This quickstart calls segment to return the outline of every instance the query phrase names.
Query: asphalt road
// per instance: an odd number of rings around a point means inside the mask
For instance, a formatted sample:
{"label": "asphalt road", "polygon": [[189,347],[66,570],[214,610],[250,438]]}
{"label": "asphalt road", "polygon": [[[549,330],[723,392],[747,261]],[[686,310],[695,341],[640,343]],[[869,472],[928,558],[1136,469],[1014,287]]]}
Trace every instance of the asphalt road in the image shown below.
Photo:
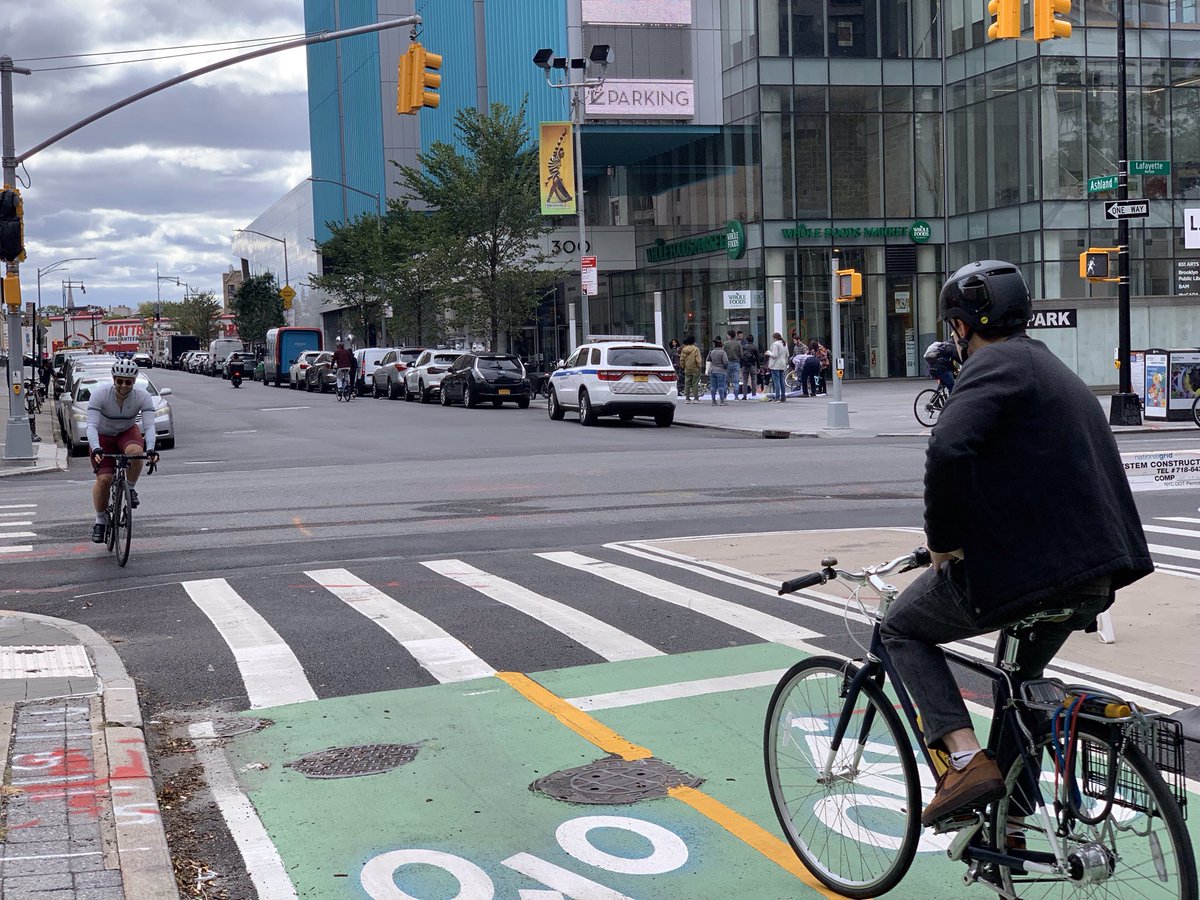
{"label": "asphalt road", "polygon": [[[605,544],[704,534],[750,534],[801,529],[920,525],[924,437],[771,441],[725,433],[603,420],[596,428],[549,421],[543,409],[441,407],[363,397],[350,402],[247,382],[238,390],[218,379],[154,369],[156,384],[172,387],[178,440],[155,476],[142,480],[130,564],[121,570],[101,546],[89,543],[91,474],[85,460],[74,460],[70,472],[0,481],[0,503],[35,503],[37,527],[33,553],[0,559],[0,605],[83,622],[113,641],[140,690],[147,719],[176,721],[275,705],[280,695],[256,694],[215,629],[209,589],[214,578],[246,602],[288,648],[298,667],[262,688],[292,699],[329,701],[438,684],[430,666],[397,651],[385,617],[363,608],[363,595],[344,596],[348,586],[373,586],[402,599],[496,670],[534,672],[592,665],[613,658],[549,629],[516,626],[507,607],[479,602],[478,588],[429,567],[448,559],[603,620],[668,655],[753,650],[759,639],[729,623],[638,600],[625,586],[639,566]],[[767,598],[740,603],[831,638],[825,646],[846,653],[853,649],[826,617]],[[1143,518],[1196,515],[1200,490],[1137,494]],[[559,553],[578,554],[633,574],[601,580],[565,565]],[[1122,439],[1123,450],[1196,446],[1191,436],[1129,435]],[[677,585],[696,592],[721,593],[709,578],[677,572]],[[207,851],[228,871],[237,867],[226,835]],[[795,572],[811,570],[814,560],[796,558]],[[174,764],[163,755],[154,762],[169,771]]]}

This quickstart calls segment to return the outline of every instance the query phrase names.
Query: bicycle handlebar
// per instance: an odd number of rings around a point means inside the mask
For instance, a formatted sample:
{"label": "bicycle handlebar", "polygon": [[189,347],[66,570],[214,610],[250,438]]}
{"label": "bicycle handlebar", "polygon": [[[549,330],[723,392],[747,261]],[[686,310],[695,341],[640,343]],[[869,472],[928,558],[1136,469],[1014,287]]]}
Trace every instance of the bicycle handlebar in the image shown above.
{"label": "bicycle handlebar", "polygon": [[822,560],[823,569],[784,582],[778,590],[780,596],[838,578],[860,584],[871,583],[871,579],[881,576],[928,566],[931,560],[929,549],[920,546],[911,552],[896,558],[889,562],[865,568],[857,572],[853,572],[835,568],[837,564],[836,558],[830,557]]}
{"label": "bicycle handlebar", "polygon": [[[150,464],[147,468],[147,474],[150,475],[154,474],[159,460],[156,450],[154,459],[147,453],[130,455],[119,453],[104,453],[100,454],[101,458],[133,460],[150,460]],[[98,471],[98,466],[93,466],[94,472]]]}

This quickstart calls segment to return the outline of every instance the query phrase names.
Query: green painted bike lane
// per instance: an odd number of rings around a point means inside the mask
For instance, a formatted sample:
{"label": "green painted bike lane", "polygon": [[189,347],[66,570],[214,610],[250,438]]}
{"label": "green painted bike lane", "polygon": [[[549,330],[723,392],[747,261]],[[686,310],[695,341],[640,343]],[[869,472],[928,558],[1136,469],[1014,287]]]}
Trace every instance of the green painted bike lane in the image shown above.
{"label": "green painted bike lane", "polygon": [[[314,702],[270,710],[273,727],[235,739],[227,748],[242,788],[250,797],[300,897],[444,900],[591,898],[785,898],[831,896],[800,868],[777,826],[763,773],[761,729],[775,674],[803,656],[790,647],[758,645],[537,673],[530,678],[557,699],[594,698],[585,714],[561,704],[585,723],[596,722],[666,763],[703,780],[696,792],[627,805],[566,804],[529,789],[537,778],[605,758],[606,751],[499,678]],[[387,773],[353,778],[310,779],[282,764],[316,750],[370,743],[419,744],[416,759]],[[946,840],[925,832],[916,862],[894,896],[936,900],[995,895],[983,888],[962,886],[963,865],[945,858]]]}

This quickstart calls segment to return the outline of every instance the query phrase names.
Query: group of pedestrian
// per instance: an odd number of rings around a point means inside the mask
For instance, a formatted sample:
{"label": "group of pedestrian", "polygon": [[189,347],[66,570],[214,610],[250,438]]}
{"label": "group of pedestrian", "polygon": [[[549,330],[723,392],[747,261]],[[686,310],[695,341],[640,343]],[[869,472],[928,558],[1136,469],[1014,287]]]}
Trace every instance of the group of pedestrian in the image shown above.
{"label": "group of pedestrian", "polygon": [[695,338],[689,335],[681,342],[672,338],[667,350],[678,372],[686,404],[700,403],[701,375],[708,375],[711,403],[716,406],[726,405],[729,397],[739,401],[758,398],[760,388],[769,393],[768,402],[786,402],[786,372],[789,365],[795,365],[804,397],[823,392],[823,372],[829,365],[829,352],[815,339],[805,343],[794,333],[791,351],[780,332],[773,333],[770,347],[765,351],[759,347],[754,336],[730,329],[724,338],[714,337],[706,354],[698,345]]}

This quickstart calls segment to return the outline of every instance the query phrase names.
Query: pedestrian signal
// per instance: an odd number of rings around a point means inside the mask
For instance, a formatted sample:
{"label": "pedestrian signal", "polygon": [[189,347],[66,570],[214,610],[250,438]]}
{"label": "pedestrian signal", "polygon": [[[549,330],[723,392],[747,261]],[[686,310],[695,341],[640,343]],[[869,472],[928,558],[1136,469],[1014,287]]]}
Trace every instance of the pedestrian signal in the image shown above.
{"label": "pedestrian signal", "polygon": [[851,302],[862,295],[862,274],[853,269],[838,269],[836,273],[838,286],[837,302]]}
{"label": "pedestrian signal", "polygon": [[1117,281],[1118,279],[1110,275],[1111,269],[1111,252],[1116,252],[1116,248],[1090,248],[1079,255],[1079,276],[1085,280],[1094,281]]}

